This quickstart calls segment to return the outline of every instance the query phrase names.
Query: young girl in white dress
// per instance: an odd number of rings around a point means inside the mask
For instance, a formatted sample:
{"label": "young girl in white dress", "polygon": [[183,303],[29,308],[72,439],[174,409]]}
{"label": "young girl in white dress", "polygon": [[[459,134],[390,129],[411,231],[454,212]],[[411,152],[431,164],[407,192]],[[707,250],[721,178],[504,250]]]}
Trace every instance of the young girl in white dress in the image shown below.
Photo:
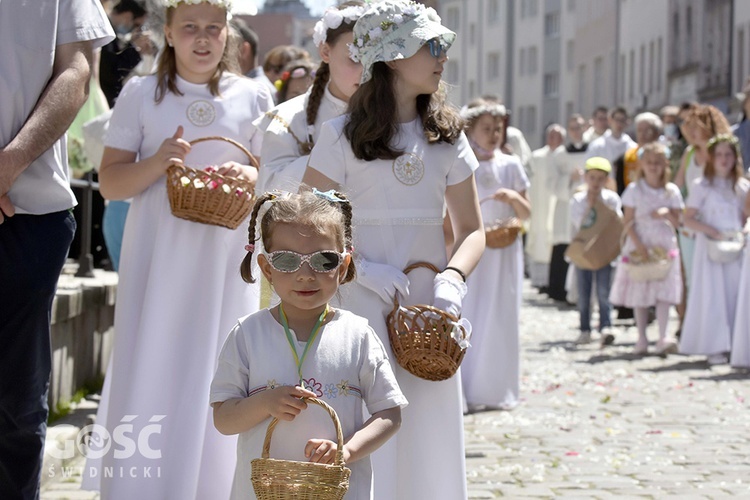
{"label": "young girl in white dress", "polygon": [[[640,169],[637,173],[637,181],[629,184],[623,193],[624,222],[628,237],[622,249],[622,258],[618,259],[610,297],[611,304],[633,308],[638,336],[634,350],[635,354],[646,354],[649,344],[646,332],[648,324],[648,307],[655,307],[659,334],[659,339],[656,344],[656,352],[662,355],[677,353],[677,343],[667,332],[670,306],[680,304],[682,293],[682,280],[678,246],[675,232],[683,206],[683,201],[679,188],[670,182],[669,151],[665,145],[655,142],[642,146],[638,151]],[[665,279],[650,281],[635,281],[631,279],[624,261],[638,256],[644,260],[659,246],[673,261]]]}
{"label": "young girl in white dress", "polygon": [[[313,190],[294,195],[278,192],[264,193],[256,203],[250,224],[248,252],[241,266],[242,278],[249,283],[256,282],[252,272],[256,242],[256,223],[258,219],[263,250],[256,256],[262,272],[280,298],[280,304],[239,319],[231,331],[222,350],[210,394],[216,428],[228,435],[238,434],[237,463],[231,499],[255,499],[251,479],[251,460],[260,457],[267,428],[272,417],[280,420],[274,432],[270,454],[271,458],[333,464],[337,448],[335,429],[329,415],[313,405],[311,409],[301,398],[319,398],[334,408],[341,422],[344,438],[343,459],[352,472],[346,499],[370,499],[372,476],[369,455],[397,431],[406,400],[400,390],[383,345],[366,320],[347,311],[329,307],[329,302],[341,285],[352,280],[356,273],[351,257],[351,207],[344,194],[331,192],[323,193]],[[372,417],[364,421],[362,407],[366,405]],[[260,217],[259,212],[265,204],[269,207]]]}
{"label": "young girl in white dress", "polygon": [[[750,368],[750,251],[747,238],[750,231],[750,226],[746,223],[744,231],[746,239],[742,267],[742,275],[740,279],[736,315],[735,317],[733,339],[730,362],[733,367]],[[744,215],[746,219],[750,219],[750,195],[745,196]]]}
{"label": "young girl in white dress", "polygon": [[318,49],[321,62],[315,74],[315,80],[307,93],[283,103],[256,120],[256,124],[264,133],[262,152],[263,163],[256,188],[257,193],[278,189],[296,191],[304,174],[310,151],[317,140],[323,123],[328,120],[344,114],[350,97],[357,90],[363,66],[350,58],[348,45],[353,41],[352,31],[355,22],[365,10],[364,1],[354,0],[328,9],[314,27],[313,40]]}
{"label": "young girl in white dress", "polygon": [[[361,85],[349,102],[350,114],[326,122],[311,154],[303,183],[323,189],[339,187],[351,197],[354,213],[354,234],[358,279],[342,289],[341,304],[366,318],[389,349],[385,317],[394,308],[393,297],[399,287],[403,304],[429,304],[459,316],[465,290],[464,277],[474,269],[484,248],[484,235],[473,173],[478,163],[463,132],[463,119],[446,103],[441,81],[447,52],[456,34],[441,25],[435,10],[413,1],[389,0],[372,4],[355,25],[352,53],[363,65]],[[396,375],[410,406],[403,413],[402,432],[374,454],[375,496],[378,500],[428,498],[453,500],[467,498],[463,436],[463,407],[459,374],[440,382],[419,379],[397,366]],[[442,226],[445,206],[452,221],[455,237],[452,255],[447,260]],[[412,271],[406,279],[402,270],[417,261],[428,261],[444,271],[436,276],[425,268]]]}
{"label": "young girl in white dress", "polygon": [[214,429],[206,398],[221,344],[236,318],[258,309],[259,288],[246,286],[237,274],[236,265],[242,260],[246,234],[243,226],[235,230],[183,220],[172,215],[167,197],[165,174],[170,164],[183,164],[196,168],[217,166],[220,173],[254,180],[258,174],[241,151],[220,140],[190,145],[189,140],[210,136],[230,137],[258,155],[262,136],[251,123],[273,105],[268,91],[257,83],[229,72],[237,57],[227,52],[227,2],[223,0],[196,2],[166,1],[165,48],[155,75],[130,79],[120,96],[113,112],[100,173],[101,190],[104,198],[118,199],[133,198],[125,228],[114,326],[117,333],[97,420],[112,436],[124,432],[136,442],[139,436],[148,437],[147,443],[122,450],[115,444],[101,452],[101,462],[90,452],[84,489],[101,489],[103,498],[128,500],[149,498],[200,499],[228,498],[235,461],[234,444]]}
{"label": "young girl in white dress", "polygon": [[742,265],[742,258],[724,263],[714,262],[709,257],[710,240],[722,239],[725,235],[738,232],[744,227],[746,217],[743,213],[744,202],[750,188],[750,181],[742,177],[741,163],[737,161],[739,148],[737,140],[733,134],[717,135],[709,141],[708,150],[709,154],[703,176],[692,184],[685,214],[685,225],[696,231],[696,242],[692,273],[691,292],[689,296],[679,349],[685,354],[705,354],[710,365],[727,363],[732,344],[732,331],[734,326]]}
{"label": "young girl in white dress", "polygon": [[[523,280],[523,251],[521,238],[503,248],[486,248],[476,268],[467,281],[468,292],[464,301],[463,313],[472,323],[472,346],[467,352],[461,367],[464,394],[469,410],[486,409],[513,409],[519,401],[520,375],[519,321]],[[505,111],[504,106],[477,98],[462,109],[461,114],[466,121],[469,141],[479,161],[479,166],[475,173],[478,195],[482,202],[482,217],[486,224],[513,217],[525,220],[530,216],[531,206],[525,195],[530,183],[517,156],[503,154],[498,147],[502,136]]]}

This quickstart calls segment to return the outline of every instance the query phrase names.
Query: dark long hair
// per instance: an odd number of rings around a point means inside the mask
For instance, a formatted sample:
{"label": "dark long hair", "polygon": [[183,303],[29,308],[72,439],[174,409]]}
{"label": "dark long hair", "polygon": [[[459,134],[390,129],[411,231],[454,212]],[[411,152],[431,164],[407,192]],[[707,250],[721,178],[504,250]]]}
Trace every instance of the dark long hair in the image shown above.
{"label": "dark long hair", "polygon": [[[397,104],[394,89],[395,73],[385,62],[376,62],[373,66],[371,79],[360,86],[349,101],[348,111],[350,114],[344,128],[344,133],[351,145],[354,154],[357,158],[368,161],[379,159],[395,159],[403,152],[393,148],[392,143],[398,130],[397,115]],[[417,97],[417,113],[421,120],[428,143],[448,142],[453,145],[464,129],[464,122],[457,110],[446,101],[445,83],[441,82],[438,91],[432,94],[422,94]]]}

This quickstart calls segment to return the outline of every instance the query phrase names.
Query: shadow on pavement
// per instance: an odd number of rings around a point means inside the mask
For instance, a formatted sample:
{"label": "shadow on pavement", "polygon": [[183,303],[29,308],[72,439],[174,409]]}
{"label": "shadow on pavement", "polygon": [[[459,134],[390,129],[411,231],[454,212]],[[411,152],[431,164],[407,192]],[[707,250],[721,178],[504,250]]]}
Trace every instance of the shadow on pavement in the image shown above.
{"label": "shadow on pavement", "polygon": [[719,381],[746,380],[750,380],[750,371],[746,370],[736,370],[736,369],[728,373],[706,375],[704,376],[693,376],[689,378],[692,380]]}
{"label": "shadow on pavement", "polygon": [[670,371],[693,370],[706,370],[708,366],[705,360],[699,359],[701,360],[681,361],[672,364],[642,369],[642,371],[657,373]]}

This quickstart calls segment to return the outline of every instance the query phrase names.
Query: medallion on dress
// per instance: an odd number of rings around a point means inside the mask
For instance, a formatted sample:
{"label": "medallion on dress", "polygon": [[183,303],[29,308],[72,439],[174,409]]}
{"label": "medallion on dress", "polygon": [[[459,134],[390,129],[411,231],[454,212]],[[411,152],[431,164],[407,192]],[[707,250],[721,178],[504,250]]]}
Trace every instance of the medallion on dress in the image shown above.
{"label": "medallion on dress", "polygon": [[197,100],[190,104],[186,112],[188,120],[195,126],[202,127],[210,125],[214,120],[216,116],[216,112],[212,103],[204,100]]}
{"label": "medallion on dress", "polygon": [[424,174],[424,164],[420,157],[413,153],[404,153],[393,161],[393,172],[396,178],[402,183],[406,185],[415,185],[421,180]]}

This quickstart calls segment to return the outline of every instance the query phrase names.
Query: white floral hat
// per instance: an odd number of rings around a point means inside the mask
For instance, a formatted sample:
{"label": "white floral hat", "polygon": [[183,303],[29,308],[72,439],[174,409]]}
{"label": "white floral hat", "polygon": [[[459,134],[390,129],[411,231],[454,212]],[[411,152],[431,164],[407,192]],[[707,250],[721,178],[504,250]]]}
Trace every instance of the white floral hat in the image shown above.
{"label": "white floral hat", "polygon": [[456,37],[456,33],[443,26],[440,18],[434,10],[412,0],[383,0],[371,5],[354,25],[354,42],[349,46],[351,58],[364,66],[360,83],[365,83],[371,78],[373,64],[380,61],[384,62],[408,58],[412,56],[426,43],[431,39],[438,38],[446,51],[452,45]]}

